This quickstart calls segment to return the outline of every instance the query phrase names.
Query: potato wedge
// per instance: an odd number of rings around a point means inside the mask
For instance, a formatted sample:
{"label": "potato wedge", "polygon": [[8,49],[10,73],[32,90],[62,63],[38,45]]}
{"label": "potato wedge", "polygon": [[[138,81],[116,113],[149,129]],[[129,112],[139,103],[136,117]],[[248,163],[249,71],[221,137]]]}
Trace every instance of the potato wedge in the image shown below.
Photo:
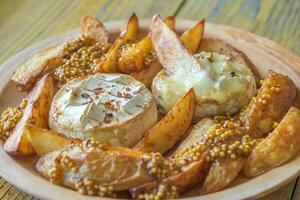
{"label": "potato wedge", "polygon": [[[279,121],[291,105],[295,97],[295,89],[293,84],[288,77],[271,72],[265,79],[257,95],[254,100],[252,100],[245,111],[239,114],[242,121],[246,122],[243,132],[257,138],[263,138],[269,132],[273,130],[273,120]],[[218,191],[224,188],[230,184],[236,177],[241,170],[245,162],[245,158],[239,157],[235,160],[215,160],[203,185],[204,192],[213,192]],[[267,97],[269,102],[266,104],[256,99],[264,99]],[[274,88],[279,86],[281,90],[280,92],[272,91],[271,88]]]}
{"label": "potato wedge", "polygon": [[[98,185],[104,185],[106,184],[112,186],[114,191],[119,191],[128,189],[153,180],[156,178],[148,174],[147,164],[142,157],[146,154],[130,149],[119,147],[113,147],[108,145],[97,143],[88,139],[81,144],[72,146],[64,149],[47,154],[41,157],[36,166],[37,170],[46,178],[57,184],[60,184],[73,189],[78,189],[78,179],[87,179]],[[53,166],[60,162],[59,157],[67,157],[72,160],[73,163],[77,170],[73,170],[66,166],[60,165],[63,176],[61,176],[57,179],[50,177],[49,173]],[[97,190],[95,188],[95,194],[97,194]],[[86,189],[84,193],[88,193]],[[71,176],[64,176],[66,174]]]}
{"label": "potato wedge", "polygon": [[196,97],[193,89],[190,89],[188,93],[179,101],[177,103],[157,124],[151,129],[149,131],[138,143],[134,148],[135,149],[144,152],[158,152],[162,154],[166,153],[169,150],[173,147],[180,138],[184,135],[190,126],[192,121],[196,101]]}
{"label": "potato wedge", "polygon": [[202,191],[205,193],[215,192],[220,190],[228,186],[238,175],[242,168],[244,163],[245,163],[245,159],[243,158],[238,158],[235,160],[223,160],[220,162],[217,161],[212,164],[210,169],[209,170],[207,177],[206,177],[202,187]]}
{"label": "potato wedge", "polygon": [[281,74],[270,71],[268,75],[264,80],[255,100],[252,100],[244,114],[244,118],[246,130],[249,134],[257,138],[263,138],[269,133],[273,130],[273,122],[279,122],[292,104],[295,98],[296,94],[296,89],[294,84],[289,77],[285,76]]}
{"label": "potato wedge", "polygon": [[[205,159],[205,154],[202,154],[199,160],[190,163],[182,168],[182,170],[179,174],[167,177],[160,183],[156,181],[139,186],[130,190],[133,198],[139,197],[137,196],[141,194],[151,193],[155,193],[158,187],[161,183],[168,187],[177,186],[177,193],[181,194],[192,188],[195,185],[203,181],[210,167],[211,163]],[[199,142],[199,138],[203,135],[206,134],[209,129],[214,125],[214,121],[210,118],[206,118],[197,123],[188,135],[181,143],[171,155],[168,159],[173,160],[176,154],[189,147]],[[177,159],[173,161],[178,162]]]}
{"label": "potato wedge", "polygon": [[203,19],[190,29],[184,32],[180,38],[184,45],[189,51],[191,54],[196,53],[198,49],[204,33],[204,30],[205,20]]}
{"label": "potato wedge", "polygon": [[29,142],[32,146],[35,152],[38,156],[41,156],[54,151],[62,149],[73,143],[80,144],[81,140],[69,138],[60,135],[52,130],[40,128],[34,125],[27,124],[24,128],[25,129],[27,133],[27,137]]}
{"label": "potato wedge", "polygon": [[109,36],[108,31],[107,31],[102,23],[96,19],[88,16],[83,16],[82,18],[81,16],[80,29],[80,34],[81,36],[94,39],[96,42],[107,43],[109,39]]}
{"label": "potato wedge", "polygon": [[156,194],[158,189],[159,185],[162,184],[166,187],[167,191],[171,189],[171,188],[175,186],[176,188],[177,195],[178,195],[182,194],[190,189],[197,184],[202,182],[204,179],[206,175],[210,165],[205,159],[204,155],[200,160],[194,162],[187,166],[183,171],[176,175],[170,176],[164,179],[161,183],[156,181],[150,182],[131,189],[130,191],[132,198],[137,199],[139,195],[148,194]]}
{"label": "potato wedge", "polygon": [[28,100],[28,104],[23,111],[23,116],[12,131],[11,134],[4,144],[4,150],[9,153],[14,154],[29,155],[34,153],[34,150],[29,142],[27,137],[28,131],[25,127],[29,124],[32,124],[42,128],[48,128],[48,116],[51,103],[55,92],[54,83],[53,77],[49,75],[45,75],[44,77],[39,80],[34,88],[29,92],[27,96]]}
{"label": "potato wedge", "polygon": [[97,71],[104,72],[109,72],[111,73],[118,72],[118,55],[120,47],[130,41],[131,41],[135,40],[138,32],[138,19],[134,13],[130,18],[127,24],[127,25],[123,31],[121,31],[120,36],[109,50],[103,59],[98,67]]}
{"label": "potato wedge", "polygon": [[248,177],[252,177],[257,176],[265,172],[286,162],[292,158],[299,153],[300,147],[300,132],[299,134],[300,126],[300,110],[294,107],[291,107],[288,112],[273,132],[268,135],[251,153],[247,160],[243,169],[244,174]]}
{"label": "potato wedge", "polygon": [[123,73],[129,74],[138,71],[142,70],[144,66],[144,61],[146,57],[150,52],[152,49],[152,45],[151,38],[149,37],[145,37],[140,41],[132,46],[132,47],[125,51],[123,51],[119,59],[118,60],[118,70],[122,72]]}
{"label": "potato wedge", "polygon": [[177,36],[163,21],[159,15],[155,15],[152,19],[150,27],[151,31],[151,36],[154,49],[157,53],[157,57],[160,63],[162,64],[169,75],[176,73],[179,70],[200,71],[200,65],[192,55],[188,51],[183,44],[177,37]]}
{"label": "potato wedge", "polygon": [[[191,53],[196,53],[197,49],[199,48],[200,42],[201,42],[204,30],[204,20],[202,20],[190,29],[183,33],[183,34],[180,38],[182,41],[184,45],[189,51]],[[150,65],[150,66],[138,72],[137,72],[131,74],[135,79],[140,81],[144,83],[145,84],[147,88],[151,88],[151,86],[153,79],[157,73],[163,69],[163,68],[157,59]],[[168,17],[164,20],[170,29],[174,30],[174,27],[175,21],[174,17]]]}
{"label": "potato wedge", "polygon": [[[120,57],[118,60],[118,68],[120,72],[128,74],[141,71],[144,68],[148,66],[145,64],[145,60],[147,56],[151,53],[152,47],[152,42],[149,33],[146,37],[141,40],[125,50],[120,52]],[[175,22],[175,17],[171,16],[170,17],[166,17],[164,21],[170,28],[174,30]]]}
{"label": "potato wedge", "polygon": [[18,89],[21,91],[29,91],[33,87],[35,83],[45,72],[55,68],[61,63],[61,59],[59,55],[62,50],[62,45],[60,46],[50,48],[38,53],[32,57],[17,69],[14,73],[11,79],[12,80],[18,84]]}

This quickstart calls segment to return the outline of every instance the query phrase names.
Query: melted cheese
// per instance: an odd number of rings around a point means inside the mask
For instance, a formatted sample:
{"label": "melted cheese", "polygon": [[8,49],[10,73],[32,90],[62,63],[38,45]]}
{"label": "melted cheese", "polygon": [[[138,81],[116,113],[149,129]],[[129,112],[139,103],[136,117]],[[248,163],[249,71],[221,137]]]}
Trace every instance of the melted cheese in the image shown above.
{"label": "melted cheese", "polygon": [[[156,121],[156,116],[153,115],[157,113],[153,109],[153,104],[154,104],[152,95],[145,87],[142,83],[135,80],[129,76],[121,74],[97,74],[85,79],[77,79],[70,82],[58,91],[54,99],[50,112],[50,118],[49,122],[50,128],[69,137],[85,139],[85,138],[92,137],[105,141],[108,134],[101,134],[102,130],[109,129],[117,134],[118,130],[112,130],[130,122],[131,120],[144,113],[150,107],[152,107],[150,122]],[[117,143],[118,138],[123,136],[116,136],[116,138],[109,134],[110,143]],[[144,133],[138,133],[139,137]]]}
{"label": "melted cheese", "polygon": [[[153,86],[154,94],[158,101],[164,113],[170,110],[181,97],[192,87],[194,88],[197,96],[198,112],[195,113],[202,116],[197,117],[211,116],[219,114],[225,114],[226,112],[233,113],[237,112],[242,107],[248,103],[256,91],[255,79],[248,66],[231,62],[229,57],[215,53],[201,52],[201,53],[194,55],[202,68],[197,71],[190,71],[184,67],[177,70],[173,75],[169,76],[165,74],[159,74],[154,81]],[[208,102],[212,102],[209,107],[203,107],[201,108],[204,113],[199,113],[199,106],[207,103]],[[211,112],[208,114],[205,112]]]}

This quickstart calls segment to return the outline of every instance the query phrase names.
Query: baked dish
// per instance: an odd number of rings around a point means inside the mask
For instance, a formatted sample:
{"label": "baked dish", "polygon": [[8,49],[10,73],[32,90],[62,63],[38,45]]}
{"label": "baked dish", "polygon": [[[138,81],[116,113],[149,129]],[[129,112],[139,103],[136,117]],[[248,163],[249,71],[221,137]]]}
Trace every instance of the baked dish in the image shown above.
{"label": "baked dish", "polygon": [[296,87],[288,76],[270,70],[267,76],[261,77],[254,65],[244,53],[221,40],[212,38],[203,38],[205,21],[201,20],[179,37],[175,30],[175,17],[161,18],[158,14],[151,19],[150,32],[143,39],[138,36],[139,26],[137,17],[134,13],[122,29],[119,37],[114,42],[102,23],[90,17],[82,17],[80,28],[80,36],[71,39],[62,44],[43,51],[35,55],[16,70],[11,79],[26,96],[18,107],[9,107],[2,113],[0,123],[0,136],[3,141],[3,148],[7,153],[24,158],[35,154],[38,158],[34,168],[40,175],[52,183],[75,190],[84,195],[118,198],[151,199],[169,199],[178,198],[195,187],[201,190],[201,194],[216,192],[228,187],[241,173],[250,179],[289,161],[299,154],[300,146],[300,110],[293,105],[296,95]]}

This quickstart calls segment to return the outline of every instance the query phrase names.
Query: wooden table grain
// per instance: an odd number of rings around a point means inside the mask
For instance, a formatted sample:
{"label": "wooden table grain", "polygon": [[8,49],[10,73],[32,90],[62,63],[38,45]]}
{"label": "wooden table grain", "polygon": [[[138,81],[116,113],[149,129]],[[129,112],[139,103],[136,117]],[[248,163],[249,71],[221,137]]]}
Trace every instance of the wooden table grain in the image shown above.
{"label": "wooden table grain", "polygon": [[[85,15],[93,16],[103,21],[122,19],[127,19],[133,11],[141,18],[149,18],[155,13],[159,13],[164,16],[169,15],[174,15],[179,18],[197,20],[205,17],[208,22],[220,24],[224,24],[246,30],[273,40],[296,54],[300,54],[300,0],[188,0],[92,0],[0,0],[0,64],[24,48],[41,40],[78,27],[80,16]],[[300,181],[297,179],[271,194],[259,200],[296,200],[300,199]],[[0,178],[0,199],[21,199],[26,200],[37,199],[21,191],[8,183],[4,180]]]}

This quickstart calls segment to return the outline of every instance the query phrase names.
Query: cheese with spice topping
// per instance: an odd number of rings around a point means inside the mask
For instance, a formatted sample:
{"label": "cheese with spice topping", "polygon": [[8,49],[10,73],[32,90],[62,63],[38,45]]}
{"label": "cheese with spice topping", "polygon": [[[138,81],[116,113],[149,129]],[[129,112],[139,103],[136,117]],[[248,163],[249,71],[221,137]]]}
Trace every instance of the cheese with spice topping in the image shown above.
{"label": "cheese with spice topping", "polygon": [[67,137],[83,139],[92,138],[102,142],[107,142],[116,145],[130,147],[136,144],[143,136],[157,121],[157,110],[151,93],[142,83],[127,75],[121,74],[99,74],[99,73],[84,79],[81,78],[73,80],[65,85],[58,91],[53,100],[49,115],[49,124],[50,128]]}

